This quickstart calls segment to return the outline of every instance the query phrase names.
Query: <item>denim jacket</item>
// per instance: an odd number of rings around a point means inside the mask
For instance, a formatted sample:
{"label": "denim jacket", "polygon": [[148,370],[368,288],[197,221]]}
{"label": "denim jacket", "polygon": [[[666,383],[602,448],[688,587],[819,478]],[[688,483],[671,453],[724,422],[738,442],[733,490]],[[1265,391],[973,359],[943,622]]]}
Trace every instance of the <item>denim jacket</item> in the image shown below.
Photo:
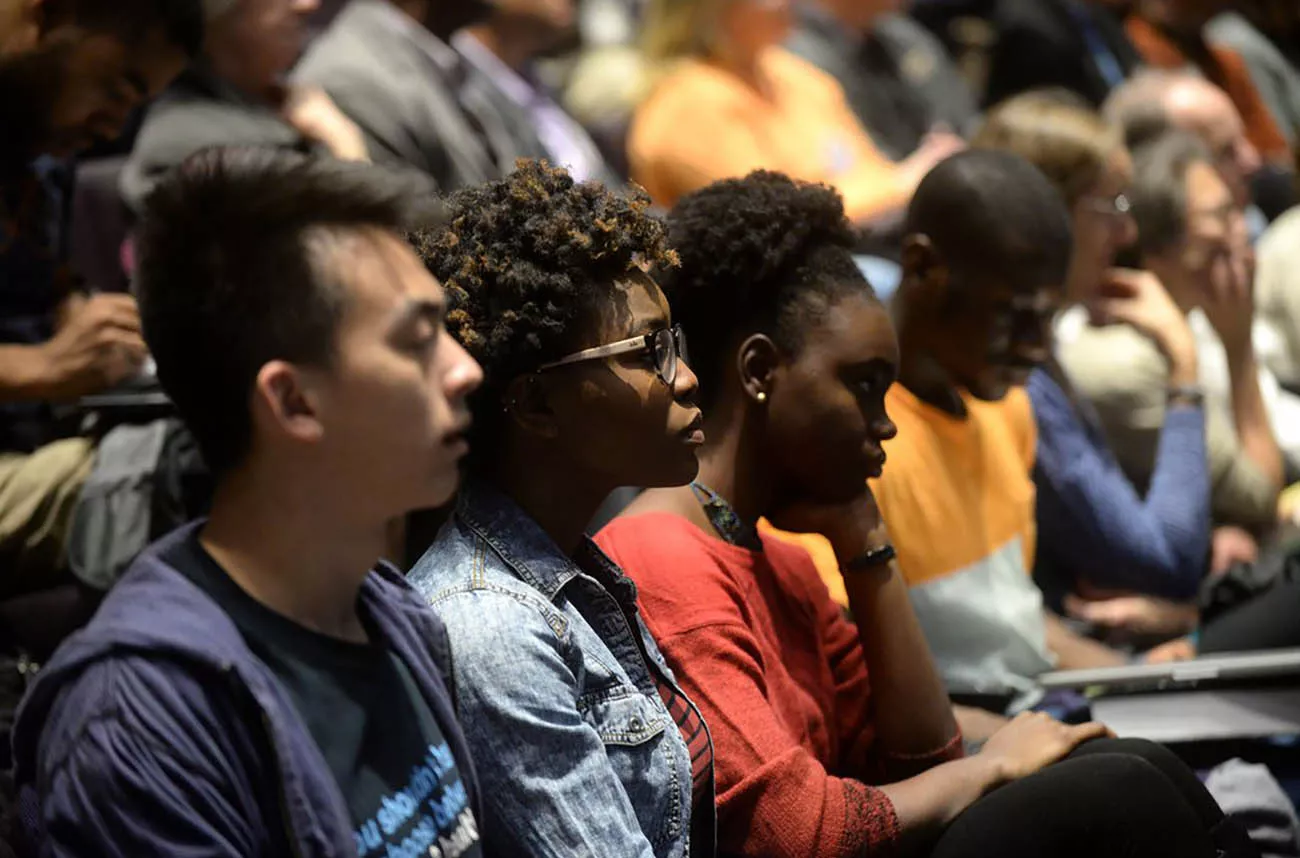
{"label": "denim jacket", "polygon": [[475,757],[484,803],[480,829],[491,854],[565,858],[578,855],[658,858],[714,854],[712,779],[700,806],[709,818],[692,821],[692,769],[689,751],[656,686],[655,675],[679,688],[636,608],[636,586],[589,540],[584,539],[576,560],[567,557],[533,520],[508,498],[480,481],[463,487],[455,512],[408,577],[445,623],[450,639],[458,713]]}

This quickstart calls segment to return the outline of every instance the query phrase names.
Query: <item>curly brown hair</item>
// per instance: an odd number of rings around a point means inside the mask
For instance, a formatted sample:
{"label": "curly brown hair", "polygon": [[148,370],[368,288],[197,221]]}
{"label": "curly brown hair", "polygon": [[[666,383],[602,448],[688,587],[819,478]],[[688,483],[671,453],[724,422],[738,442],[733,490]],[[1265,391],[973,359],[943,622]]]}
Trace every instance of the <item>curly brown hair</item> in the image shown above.
{"label": "curly brown hair", "polygon": [[458,191],[447,200],[448,226],[411,235],[411,241],[431,273],[445,285],[452,309],[447,318],[448,330],[484,368],[485,379],[474,400],[476,451],[490,449],[500,428],[501,398],[511,380],[572,351],[582,334],[595,326],[614,295],[615,284],[634,273],[676,266],[677,256],[667,245],[664,222],[649,212],[650,199],[640,187],[617,193],[596,182],[576,182],[566,171],[535,160],[521,160],[506,178]]}

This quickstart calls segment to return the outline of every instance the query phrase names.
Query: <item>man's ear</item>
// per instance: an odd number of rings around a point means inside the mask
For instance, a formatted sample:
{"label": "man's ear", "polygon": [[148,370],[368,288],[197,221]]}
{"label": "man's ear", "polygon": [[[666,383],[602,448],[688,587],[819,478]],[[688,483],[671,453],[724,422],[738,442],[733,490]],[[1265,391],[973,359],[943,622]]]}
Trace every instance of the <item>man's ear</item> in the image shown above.
{"label": "man's ear", "polygon": [[520,429],[538,437],[550,439],[559,435],[559,429],[549,400],[548,382],[541,374],[531,373],[516,378],[508,385],[504,397],[503,406],[510,421]]}
{"label": "man's ear", "polygon": [[775,377],[781,362],[781,351],[766,334],[753,334],[742,342],[737,353],[737,369],[745,395],[751,402],[764,403],[769,399],[775,386]]}
{"label": "man's ear", "polygon": [[903,270],[903,282],[899,289],[906,289],[910,294],[910,300],[935,309],[942,307],[947,302],[950,280],[948,267],[941,254],[928,235],[913,232],[904,238],[901,255],[901,262]]}
{"label": "man's ear", "polygon": [[253,411],[255,419],[296,441],[303,443],[316,443],[324,436],[324,427],[321,418],[321,403],[318,395],[312,391],[308,378],[302,369],[284,361],[271,361],[264,365],[257,374],[253,396]]}

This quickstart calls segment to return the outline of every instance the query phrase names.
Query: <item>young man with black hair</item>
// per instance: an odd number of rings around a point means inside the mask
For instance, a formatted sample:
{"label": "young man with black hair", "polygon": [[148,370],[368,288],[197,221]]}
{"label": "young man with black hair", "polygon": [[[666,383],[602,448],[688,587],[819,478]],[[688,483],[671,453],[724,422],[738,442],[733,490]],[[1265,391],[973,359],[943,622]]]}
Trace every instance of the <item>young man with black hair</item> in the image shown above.
{"label": "young man with black hair", "polygon": [[218,482],[211,517],[168,535],[139,558],[107,598],[95,619],[56,654],[29,691],[15,725],[16,781],[25,801],[39,803],[44,854],[150,855],[478,856],[478,787],[451,701],[445,630],[396,571],[379,563],[389,520],[410,510],[443,504],[456,490],[468,416],[465,399],[481,380],[480,368],[443,329],[444,293],[401,237],[414,212],[400,179],[364,168],[268,150],[208,150],[182,165],[153,195],[140,228],[138,284],[144,331],[163,385],[196,438]]}
{"label": "young man with black hair", "polygon": [[70,170],[60,161],[99,140],[116,138],[132,110],[161,91],[199,49],[203,24],[201,0],[0,0],[0,187],[0,570],[0,598],[48,587],[63,562],[63,544],[75,500],[92,466],[93,444],[56,420],[54,405],[73,403],[82,395],[103,391],[136,373],[145,357],[135,302],[127,295],[83,295],[65,262]]}
{"label": "young man with black hair", "polygon": [[[872,486],[883,517],[892,532],[913,603],[950,695],[1002,714],[1038,704],[1042,696],[1035,677],[1049,669],[1120,664],[1123,656],[1077,635],[1044,609],[1042,596],[1031,578],[1035,540],[1033,468],[1036,427],[1024,385],[1033,369],[1048,360],[1052,321],[1061,303],[1072,243],[1065,205],[1033,166],[1008,153],[987,153],[978,158],[950,159],[925,178],[909,210],[903,259],[904,279],[894,303],[901,356],[899,379],[886,400],[899,434],[888,446],[889,468]],[[966,734],[983,732],[963,723]]]}

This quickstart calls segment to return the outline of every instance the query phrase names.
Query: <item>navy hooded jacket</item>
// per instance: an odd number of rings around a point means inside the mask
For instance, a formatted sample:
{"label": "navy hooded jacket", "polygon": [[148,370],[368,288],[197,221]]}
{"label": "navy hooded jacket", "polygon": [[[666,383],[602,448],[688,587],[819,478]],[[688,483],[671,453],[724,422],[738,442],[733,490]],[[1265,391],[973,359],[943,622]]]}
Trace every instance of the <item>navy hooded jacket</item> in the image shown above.
{"label": "navy hooded jacket", "polygon": [[[65,642],[38,675],[19,710],[14,730],[15,776],[21,803],[39,809],[38,854],[50,856],[173,856],[177,858],[247,858],[282,855],[297,858],[349,858],[356,855],[351,820],[340,789],[292,701],[271,670],[250,651],[232,620],[201,590],[161,558],[166,549],[201,525],[184,526],[143,553],[111,592],[90,624]],[[479,788],[444,678],[451,679],[446,635],[442,625],[396,571],[383,566],[365,578],[359,601],[388,645],[404,662],[445,734],[477,818],[481,818]]]}

